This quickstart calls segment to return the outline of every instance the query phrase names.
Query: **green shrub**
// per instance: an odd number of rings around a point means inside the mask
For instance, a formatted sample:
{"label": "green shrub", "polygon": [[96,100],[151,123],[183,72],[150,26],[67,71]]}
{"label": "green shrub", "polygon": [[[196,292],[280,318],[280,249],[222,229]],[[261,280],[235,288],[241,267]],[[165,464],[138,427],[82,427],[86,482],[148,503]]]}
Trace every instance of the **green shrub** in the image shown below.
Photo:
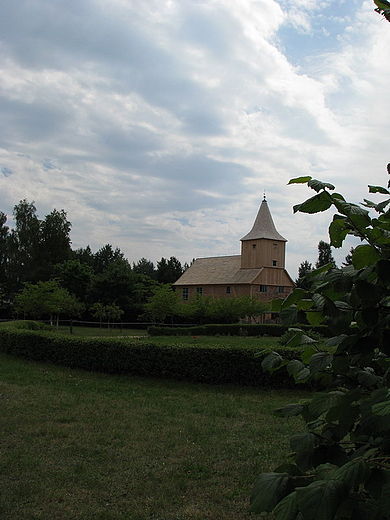
{"label": "green shrub", "polygon": [[[295,329],[291,329],[286,332],[279,338],[278,343],[282,346],[288,346],[288,343],[296,337],[296,331]],[[323,343],[324,339],[322,335],[314,330],[310,329],[311,330],[305,330],[305,335],[310,338],[314,340],[319,344]]]}
{"label": "green shrub", "polygon": [[51,326],[42,322],[30,320],[14,320],[12,321],[7,321],[0,324],[0,327],[5,328],[17,329],[22,330],[52,330]]}
{"label": "green shrub", "polygon": [[276,324],[208,324],[208,325],[184,327],[164,327],[152,326],[147,329],[150,336],[185,336],[189,335],[226,336],[269,336],[276,337],[280,336],[287,331],[287,327]]}
{"label": "green shrub", "polygon": [[[234,336],[261,336],[280,337],[288,331],[288,327],[280,324],[208,324],[208,325],[184,327],[172,327],[150,326],[148,330],[149,336],[190,336],[194,335],[221,336],[229,335]],[[303,330],[310,330],[328,338],[329,334],[328,327],[324,326],[318,326],[302,325]]]}
{"label": "green shrub", "polygon": [[[70,367],[102,372],[177,379],[192,382],[214,384],[232,384],[258,386],[271,386],[275,388],[290,388],[295,385],[285,372],[281,371],[275,377],[262,371],[260,358],[255,357],[256,350],[254,346],[236,348],[204,347],[198,345],[188,346],[156,346],[153,342],[124,338],[79,338],[60,336],[54,333],[6,327],[0,327],[0,349],[4,352],[34,360],[48,362]],[[285,358],[293,357],[301,352],[280,349]]]}

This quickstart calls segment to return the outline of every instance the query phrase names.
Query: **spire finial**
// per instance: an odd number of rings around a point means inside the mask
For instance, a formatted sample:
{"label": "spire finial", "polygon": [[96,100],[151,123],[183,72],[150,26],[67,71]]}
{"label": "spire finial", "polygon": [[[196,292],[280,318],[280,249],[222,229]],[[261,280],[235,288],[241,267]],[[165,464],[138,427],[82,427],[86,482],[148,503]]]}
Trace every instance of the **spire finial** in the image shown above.
{"label": "spire finial", "polygon": [[266,193],[264,189],[263,197],[263,201],[266,201]]}

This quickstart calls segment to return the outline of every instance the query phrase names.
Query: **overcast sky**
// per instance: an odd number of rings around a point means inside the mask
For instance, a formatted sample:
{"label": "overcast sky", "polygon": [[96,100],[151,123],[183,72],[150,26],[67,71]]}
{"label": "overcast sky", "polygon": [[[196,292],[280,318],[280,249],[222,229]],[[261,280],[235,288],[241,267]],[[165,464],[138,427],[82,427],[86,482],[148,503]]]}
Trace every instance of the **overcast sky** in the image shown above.
{"label": "overcast sky", "polygon": [[[315,194],[305,186],[287,186],[288,179],[306,174],[331,183],[353,203],[368,197],[367,184],[387,185],[386,164],[390,162],[389,143],[390,25],[375,11],[371,0],[20,0],[0,0],[0,209],[12,219],[12,207],[24,198],[35,202],[41,219],[54,208],[65,210],[72,225],[72,248],[91,246],[93,252],[108,243],[120,247],[131,263],[145,257],[155,262],[162,257],[176,256],[183,263],[197,257],[240,253],[240,238],[249,232],[265,192],[278,231],[287,239],[287,267],[293,279],[302,260],[316,261],[318,240],[327,240],[327,227],[333,212],[312,216],[292,214],[292,206]],[[341,262],[352,243],[334,255]]]}

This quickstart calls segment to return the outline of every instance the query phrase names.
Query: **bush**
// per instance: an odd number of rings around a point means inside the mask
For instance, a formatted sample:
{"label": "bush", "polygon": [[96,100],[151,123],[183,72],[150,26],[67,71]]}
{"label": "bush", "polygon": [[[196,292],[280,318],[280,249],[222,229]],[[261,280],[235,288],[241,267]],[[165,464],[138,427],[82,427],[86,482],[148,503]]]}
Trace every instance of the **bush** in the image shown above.
{"label": "bush", "polygon": [[[149,336],[190,336],[195,335],[216,336],[218,335],[223,336],[227,335],[236,336],[261,336],[280,337],[288,331],[288,327],[280,324],[210,324],[206,325],[191,327],[168,327],[150,326],[148,330]],[[303,330],[310,330],[328,338],[329,334],[328,327],[324,326],[319,326],[315,327],[307,325],[302,325]]]}
{"label": "bush", "polygon": [[30,320],[15,320],[13,321],[9,321],[1,323],[1,328],[6,328],[24,330],[52,330],[51,326],[42,322]]}
{"label": "bush", "polygon": [[[141,376],[169,378],[191,382],[214,384],[232,384],[258,386],[271,386],[275,388],[291,388],[295,385],[284,371],[272,376],[261,369],[261,359],[255,357],[256,349],[252,346],[237,348],[229,347],[175,346],[158,346],[150,342],[131,339],[104,338],[100,339],[66,337],[54,333],[11,327],[0,327],[0,349],[7,353],[38,361],[49,362],[73,368],[119,374],[129,374]],[[297,355],[302,351],[286,351],[282,350],[284,357],[291,358]]]}

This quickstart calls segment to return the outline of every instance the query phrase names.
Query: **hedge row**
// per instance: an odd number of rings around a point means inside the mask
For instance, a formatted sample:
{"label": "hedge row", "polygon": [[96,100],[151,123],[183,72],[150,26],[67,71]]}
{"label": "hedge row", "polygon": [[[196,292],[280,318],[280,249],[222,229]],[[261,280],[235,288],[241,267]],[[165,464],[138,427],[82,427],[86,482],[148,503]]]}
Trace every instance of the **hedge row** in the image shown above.
{"label": "hedge row", "polygon": [[[254,356],[255,350],[251,348],[220,348],[189,346],[157,346],[152,343],[131,339],[104,338],[100,339],[66,337],[50,332],[30,330],[20,330],[9,328],[0,328],[0,349],[7,353],[38,361],[48,362],[69,367],[101,372],[173,379],[199,383],[218,384],[232,384],[258,386],[269,386],[275,388],[293,388],[295,384],[284,370],[271,375],[262,371],[260,358]],[[282,351],[285,357],[295,357],[298,352]]]}
{"label": "hedge row", "polygon": [[[149,336],[182,336],[193,335],[222,336],[226,335],[237,336],[263,336],[280,337],[290,328],[279,324],[208,324],[208,325],[185,327],[172,327],[150,326],[148,330]],[[329,335],[327,326],[322,326],[312,327],[308,325],[300,325],[301,328],[317,332],[326,337]]]}

